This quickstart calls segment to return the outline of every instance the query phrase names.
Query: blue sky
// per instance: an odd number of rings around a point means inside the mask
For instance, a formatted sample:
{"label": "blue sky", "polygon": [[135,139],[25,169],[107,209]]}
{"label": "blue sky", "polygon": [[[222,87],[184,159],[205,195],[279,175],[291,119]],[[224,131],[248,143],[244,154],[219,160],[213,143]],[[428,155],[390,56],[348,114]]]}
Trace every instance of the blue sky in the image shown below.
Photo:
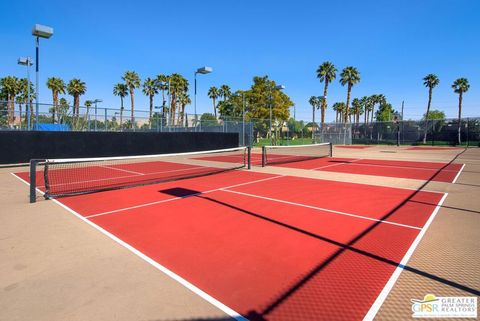
{"label": "blue sky", "polygon": [[[100,1],[22,1],[2,0],[0,4],[0,32],[2,43],[0,54],[0,77],[8,75],[25,76],[25,69],[15,63],[19,56],[34,56],[34,40],[30,32],[34,23],[53,26],[55,33],[52,39],[41,41],[41,101],[51,102],[51,95],[44,85],[48,77],[55,76],[68,80],[77,76],[87,83],[87,92],[82,100],[100,98],[104,100],[102,106],[115,107],[119,105],[118,98],[112,95],[112,85],[120,81],[125,70],[136,70],[142,78],[163,73],[181,72],[193,86],[193,71],[204,64],[213,67],[214,73],[199,77],[197,103],[199,112],[212,112],[212,104],[205,94],[211,85],[228,84],[233,90],[249,88],[255,75],[265,75],[286,86],[285,92],[295,101],[297,118],[309,120],[312,113],[307,101],[311,95],[322,95],[323,87],[316,78],[315,71],[319,64],[329,59],[340,70],[349,65],[357,67],[361,74],[361,82],[353,88],[353,98],[382,92],[397,110],[405,100],[405,118],[419,118],[423,114],[427,100],[427,90],[423,87],[422,78],[429,73],[436,73],[440,79],[440,84],[434,91],[433,107],[445,111],[448,117],[456,117],[458,96],[452,92],[450,85],[456,78],[467,77],[472,87],[464,97],[464,116],[480,116],[480,21],[478,17],[480,4],[479,0],[435,1],[428,0],[404,1],[212,1]],[[329,88],[329,107],[334,101],[345,101],[346,89],[336,81]],[[136,104],[138,109],[148,109],[148,100],[138,90]],[[329,110],[326,120],[334,120],[334,113]],[[193,112],[193,106],[189,106],[186,112]]]}

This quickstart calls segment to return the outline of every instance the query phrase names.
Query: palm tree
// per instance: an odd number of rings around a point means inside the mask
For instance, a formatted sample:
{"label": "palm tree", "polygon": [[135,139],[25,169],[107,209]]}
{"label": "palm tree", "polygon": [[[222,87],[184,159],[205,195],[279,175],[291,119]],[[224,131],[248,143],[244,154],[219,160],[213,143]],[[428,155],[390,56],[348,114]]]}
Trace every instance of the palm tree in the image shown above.
{"label": "palm tree", "polygon": [[426,117],[424,133],[423,144],[426,144],[427,133],[428,127],[429,114],[431,105],[433,88],[437,86],[439,83],[439,79],[436,75],[432,74],[429,74],[423,78],[424,84],[425,86],[429,88],[429,96],[426,114],[425,119]]}
{"label": "palm tree", "polygon": [[186,105],[191,104],[191,100],[189,96],[186,92],[182,92],[178,98],[179,98],[178,101],[180,105],[180,111],[179,116],[180,120],[179,123],[181,124],[185,124],[185,128],[186,127],[188,126],[184,123],[185,117],[185,109]]}
{"label": "palm tree", "polygon": [[371,104],[371,100],[369,96],[363,96],[361,99],[361,104],[364,110],[364,124],[367,125],[368,121],[368,117],[371,110],[372,109]]}
{"label": "palm tree", "polygon": [[13,125],[14,119],[14,111],[15,97],[19,90],[19,81],[17,77],[12,76],[8,76],[1,79],[2,83],[1,84],[2,90],[5,94],[7,99],[7,122],[9,125]]}
{"label": "palm tree", "polygon": [[170,77],[170,93],[171,97],[170,116],[170,124],[175,125],[175,115],[177,111],[177,107],[178,99],[182,94],[188,92],[188,82],[182,75],[174,73]]}
{"label": "palm tree", "polygon": [[162,121],[164,116],[165,111],[166,101],[165,96],[165,92],[168,91],[169,85],[169,76],[163,74],[159,74],[158,76],[157,74],[156,80],[158,88],[162,93]]}
{"label": "palm tree", "polygon": [[458,118],[458,143],[461,144],[461,119],[462,107],[463,93],[467,92],[469,90],[470,86],[468,80],[465,78],[459,78],[454,81],[454,82],[451,87],[453,88],[455,93],[459,94]]}
{"label": "palm tree", "polygon": [[73,96],[74,102],[74,118],[76,115],[77,119],[79,115],[80,97],[81,95],[85,94],[85,93],[87,89],[85,82],[84,82],[79,79],[75,78],[71,80],[70,80],[67,86],[67,91],[69,95]]}
{"label": "palm tree", "polygon": [[114,84],[113,93],[115,96],[119,96],[121,100],[120,115],[120,128],[122,127],[123,115],[124,107],[123,100],[128,94],[128,87],[126,84],[122,83],[117,83],[115,86]]}
{"label": "palm tree", "polygon": [[378,94],[370,96],[372,105],[371,116],[371,122],[373,123],[374,112],[375,106],[377,103],[380,106],[384,104],[386,104],[386,97],[382,94]]}
{"label": "palm tree", "polygon": [[337,70],[332,62],[326,61],[319,66],[316,72],[317,74],[317,78],[321,81],[319,82],[324,82],[324,89],[323,96],[324,98],[322,102],[321,109],[321,124],[323,128],[327,106],[327,102],[328,86],[331,81],[335,80]]}
{"label": "palm tree", "polygon": [[220,93],[218,88],[214,86],[213,86],[209,88],[208,94],[209,98],[213,100],[214,115],[216,119],[217,115],[216,100],[219,97]]}
{"label": "palm tree", "polygon": [[219,94],[222,98],[223,96],[223,101],[224,101],[228,98],[229,98],[231,94],[231,90],[229,86],[227,85],[222,85],[219,90]]}
{"label": "palm tree", "polygon": [[312,141],[314,138],[314,134],[316,126],[315,119],[315,110],[319,108],[321,101],[320,97],[315,96],[311,96],[308,102],[312,107]]}
{"label": "palm tree", "polygon": [[151,128],[153,109],[153,100],[155,95],[158,94],[158,86],[157,82],[153,79],[149,78],[144,79],[143,88],[143,93],[147,96],[149,97],[149,118],[150,128]]}
{"label": "palm tree", "polygon": [[360,74],[356,68],[351,66],[348,66],[343,69],[340,76],[341,76],[340,82],[342,86],[348,85],[347,86],[347,95],[345,113],[345,118],[344,116],[345,123],[348,123],[349,106],[350,100],[351,91],[352,87],[360,81]]}
{"label": "palm tree", "polygon": [[136,72],[132,71],[126,71],[123,76],[122,79],[125,83],[129,89],[131,101],[131,128],[134,128],[134,121],[135,123],[134,116],[134,92],[135,88],[139,88],[140,86],[140,78]]}
{"label": "palm tree", "polygon": [[333,104],[332,108],[336,113],[336,122],[338,122],[342,120],[342,116],[344,115],[345,111],[345,103],[343,102],[337,102]]}
{"label": "palm tree", "polygon": [[[88,130],[90,130],[89,114],[90,108],[93,104],[93,101],[91,100],[86,100],[84,103],[85,108],[86,106],[86,112],[84,116],[85,120],[88,124]],[[96,124],[97,120],[96,117],[95,117],[94,121]]]}
{"label": "palm tree", "polygon": [[363,105],[361,100],[357,98],[354,98],[352,102],[352,113],[354,118],[354,122],[358,125],[359,124],[359,120],[361,113],[362,115],[364,111],[363,109]]}
{"label": "palm tree", "polygon": [[58,95],[61,94],[65,94],[66,87],[64,81],[60,78],[54,77],[52,77],[47,79],[47,86],[52,92],[53,107],[52,110],[52,119],[54,124],[55,122],[55,118],[56,110],[58,106]]}

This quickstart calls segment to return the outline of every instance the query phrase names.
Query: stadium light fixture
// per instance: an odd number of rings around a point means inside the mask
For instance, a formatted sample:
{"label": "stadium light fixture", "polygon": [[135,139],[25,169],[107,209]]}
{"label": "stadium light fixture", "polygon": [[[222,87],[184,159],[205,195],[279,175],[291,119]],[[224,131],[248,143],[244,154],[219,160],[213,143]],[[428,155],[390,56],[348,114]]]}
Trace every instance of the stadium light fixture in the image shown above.
{"label": "stadium light fixture", "polygon": [[39,24],[35,24],[32,30],[32,34],[35,38],[36,48],[36,59],[35,63],[36,69],[36,81],[35,96],[36,100],[35,121],[35,129],[39,128],[38,127],[39,113],[39,38],[49,39],[53,34],[53,28]]}
{"label": "stadium light fixture", "polygon": [[196,131],[198,119],[197,116],[196,102],[197,90],[197,74],[208,74],[214,71],[213,70],[211,67],[205,66],[197,69],[194,74],[194,104],[195,124],[195,131]]}
{"label": "stadium light fixture", "polygon": [[32,109],[30,98],[31,95],[30,90],[30,66],[34,65],[33,64],[32,61],[30,57],[22,57],[18,58],[17,62],[19,65],[26,66],[27,72],[27,104],[26,108],[27,116],[27,130],[30,130],[31,124],[31,107]]}

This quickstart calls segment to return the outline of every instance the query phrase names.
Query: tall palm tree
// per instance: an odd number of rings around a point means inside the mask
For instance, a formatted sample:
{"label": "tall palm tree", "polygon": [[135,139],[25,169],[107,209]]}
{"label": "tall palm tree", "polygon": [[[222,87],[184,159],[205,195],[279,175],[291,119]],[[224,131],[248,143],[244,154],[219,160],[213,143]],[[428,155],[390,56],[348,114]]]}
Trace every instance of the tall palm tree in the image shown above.
{"label": "tall palm tree", "polygon": [[380,106],[386,104],[387,101],[385,96],[382,94],[371,95],[372,110],[371,111],[371,122],[373,122],[375,105],[377,104]]}
{"label": "tall palm tree", "polygon": [[231,96],[231,90],[229,86],[227,85],[222,85],[219,90],[219,94],[222,98],[223,96],[223,102]]}
{"label": "tall palm tree", "polygon": [[352,87],[360,81],[360,73],[355,67],[349,66],[343,69],[340,75],[341,76],[340,81],[341,85],[343,86],[347,85],[347,95],[345,113],[345,118],[344,116],[345,123],[348,123],[349,106],[350,100],[351,91]]}
{"label": "tall palm tree", "polygon": [[77,78],[73,78],[75,79],[70,80],[67,86],[67,91],[69,95],[73,96],[74,102],[74,117],[78,118],[79,114],[80,98],[80,96],[86,93],[87,88],[85,82],[84,82]]}
{"label": "tall palm tree", "polygon": [[123,76],[122,79],[125,83],[129,89],[131,102],[131,128],[134,128],[134,121],[135,123],[134,114],[134,102],[135,98],[134,95],[135,88],[139,88],[140,86],[140,78],[138,74],[136,72],[132,71],[126,71]]}
{"label": "tall palm tree", "polygon": [[64,82],[61,78],[53,77],[51,77],[47,79],[47,86],[52,92],[52,98],[53,102],[52,111],[52,118],[54,124],[55,122],[55,116],[59,101],[58,100],[58,95],[61,94],[65,94],[66,86]]}
{"label": "tall palm tree", "polygon": [[337,102],[333,104],[332,108],[336,113],[336,122],[338,122],[342,121],[342,118],[345,112],[345,103],[343,102]]}
{"label": "tall palm tree", "polygon": [[220,93],[218,88],[214,86],[213,86],[209,88],[208,94],[209,98],[213,100],[214,115],[216,119],[217,115],[216,100],[219,97]]}
{"label": "tall palm tree", "polygon": [[426,114],[425,119],[425,126],[424,133],[423,144],[426,144],[427,133],[428,127],[429,114],[431,105],[433,89],[435,87],[439,84],[439,78],[434,74],[429,74],[423,78],[424,84],[429,90],[429,96]]}
{"label": "tall palm tree", "polygon": [[459,94],[458,118],[458,143],[461,144],[461,119],[462,107],[463,93],[467,92],[469,90],[470,86],[468,80],[465,78],[459,78],[454,81],[454,82],[451,87],[453,88],[455,93]]}
{"label": "tall palm tree", "polygon": [[[88,130],[90,130],[89,117],[89,113],[90,109],[93,104],[93,101],[91,100],[87,100],[84,103],[85,108],[86,106],[86,112],[84,116],[84,118],[88,125]],[[97,121],[96,117],[94,120],[95,124]]]}
{"label": "tall palm tree", "polygon": [[324,89],[323,96],[324,98],[322,102],[321,109],[321,124],[323,128],[327,106],[327,101],[328,87],[329,83],[335,80],[337,70],[333,63],[326,61],[320,65],[316,71],[317,77],[320,81],[320,82],[324,82]]}
{"label": "tall palm tree", "polygon": [[159,93],[158,92],[158,86],[157,82],[153,79],[149,78],[146,78],[143,83],[143,92],[145,95],[149,97],[149,117],[150,129],[151,127],[153,111],[153,106],[154,96]]}
{"label": "tall palm tree", "polygon": [[128,97],[128,87],[126,84],[122,83],[117,83],[115,86],[114,84],[113,93],[115,96],[119,96],[121,100],[120,115],[120,128],[122,127],[123,117],[124,106],[124,102],[123,100],[127,95]]}

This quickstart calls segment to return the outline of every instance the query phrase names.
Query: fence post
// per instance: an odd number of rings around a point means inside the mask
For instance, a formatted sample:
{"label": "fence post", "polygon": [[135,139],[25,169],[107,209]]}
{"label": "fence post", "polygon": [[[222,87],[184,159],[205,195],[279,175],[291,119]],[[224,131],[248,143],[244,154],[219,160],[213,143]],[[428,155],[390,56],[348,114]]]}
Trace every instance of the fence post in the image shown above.
{"label": "fence post", "polygon": [[107,116],[108,111],[107,108],[104,108],[104,131],[107,131],[108,129],[107,121],[108,119],[108,114]]}

